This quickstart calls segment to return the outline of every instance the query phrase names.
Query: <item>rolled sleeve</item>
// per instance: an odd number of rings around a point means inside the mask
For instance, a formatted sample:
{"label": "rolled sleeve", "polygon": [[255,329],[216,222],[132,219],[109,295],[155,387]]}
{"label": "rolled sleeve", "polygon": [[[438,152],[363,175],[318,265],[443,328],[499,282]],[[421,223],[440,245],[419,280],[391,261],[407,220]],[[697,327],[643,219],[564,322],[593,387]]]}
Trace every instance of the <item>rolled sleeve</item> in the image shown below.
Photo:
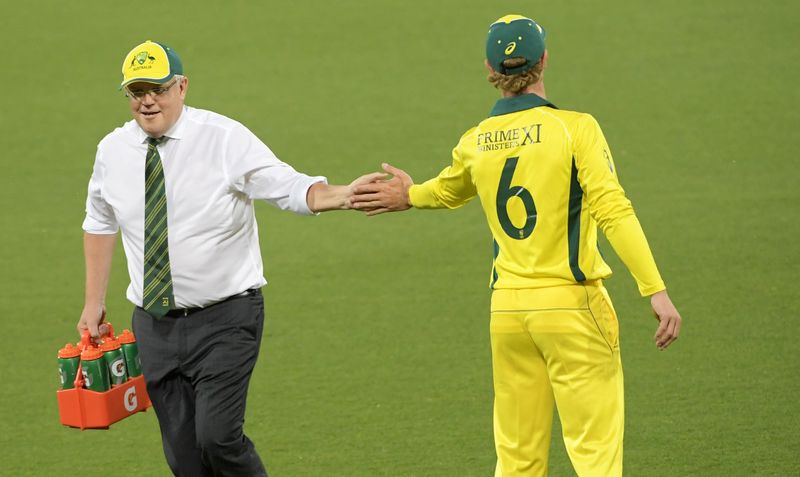
{"label": "rolled sleeve", "polygon": [[256,200],[263,200],[280,209],[303,215],[317,215],[309,209],[307,201],[308,190],[313,184],[321,182],[327,184],[327,178],[323,176],[309,176],[298,172],[286,163],[279,164],[255,170],[245,176],[243,191],[249,198]]}
{"label": "rolled sleeve", "polygon": [[315,183],[322,182],[327,183],[327,178],[320,176],[311,176],[298,172],[291,166],[281,161],[259,138],[243,125],[237,123],[228,133],[225,151],[225,169],[232,187],[254,200],[263,200],[280,209],[303,215],[316,215],[308,208],[307,197],[308,189]]}

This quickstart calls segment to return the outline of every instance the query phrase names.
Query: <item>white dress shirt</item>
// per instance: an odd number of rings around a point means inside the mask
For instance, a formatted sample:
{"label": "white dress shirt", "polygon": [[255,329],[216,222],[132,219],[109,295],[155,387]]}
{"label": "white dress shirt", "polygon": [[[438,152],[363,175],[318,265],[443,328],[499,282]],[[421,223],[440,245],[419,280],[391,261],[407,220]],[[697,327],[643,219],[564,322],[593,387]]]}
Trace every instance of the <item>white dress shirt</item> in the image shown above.
{"label": "white dress shirt", "polygon": [[[184,106],[179,119],[158,147],[163,166],[167,201],[169,255],[176,307],[182,308],[206,306],[251,288],[265,285],[253,200],[262,199],[281,209],[308,215],[312,214],[305,199],[311,184],[328,181],[323,176],[311,177],[298,172],[277,158],[267,146],[242,124],[212,112]],[[114,234],[121,230],[131,282],[127,290],[127,298],[137,306],[142,306],[143,271],[146,133],[132,120],[109,134],[99,143],[92,176],[89,183],[84,231],[94,234]]]}

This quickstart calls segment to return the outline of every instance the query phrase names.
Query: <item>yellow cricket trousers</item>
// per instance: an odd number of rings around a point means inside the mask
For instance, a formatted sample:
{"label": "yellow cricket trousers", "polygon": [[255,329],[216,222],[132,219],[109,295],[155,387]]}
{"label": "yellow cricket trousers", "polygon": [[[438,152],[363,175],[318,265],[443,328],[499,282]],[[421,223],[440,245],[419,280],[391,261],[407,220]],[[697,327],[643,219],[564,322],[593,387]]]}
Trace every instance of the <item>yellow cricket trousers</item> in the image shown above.
{"label": "yellow cricket trousers", "polygon": [[619,329],[616,314],[606,290],[599,280],[582,284],[533,289],[499,289],[493,291],[490,324],[495,399],[494,406],[494,432],[497,457],[496,477],[547,476],[547,471],[554,402],[558,409],[566,448],[574,469],[580,477],[613,477],[622,475],[624,416],[623,378],[619,347]]}

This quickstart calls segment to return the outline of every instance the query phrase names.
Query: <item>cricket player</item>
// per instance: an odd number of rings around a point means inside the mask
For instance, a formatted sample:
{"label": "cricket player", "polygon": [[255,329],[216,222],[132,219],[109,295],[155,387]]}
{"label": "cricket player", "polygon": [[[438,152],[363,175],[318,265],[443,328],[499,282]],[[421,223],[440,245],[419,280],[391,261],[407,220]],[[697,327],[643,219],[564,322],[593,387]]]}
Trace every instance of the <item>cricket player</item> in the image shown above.
{"label": "cricket player", "polygon": [[617,169],[598,122],[589,114],[558,109],[546,99],[543,75],[548,61],[544,31],[534,20],[518,15],[505,15],[490,26],[486,46],[486,63],[490,82],[503,93],[486,119],[466,132],[453,150],[452,163],[435,178],[416,186],[405,171],[383,164],[394,178],[356,187],[352,205],[373,215],[415,207],[423,209],[458,208],[478,195],[494,240],[494,260],[489,283],[492,290],[490,327],[494,392],[494,434],[497,457],[496,477],[546,476],[554,405],[558,407],[566,449],[578,476],[612,477],[622,475],[624,414],[623,385],[617,316],[602,281],[612,274],[597,247],[598,226],[634,277],[641,295],[649,298],[659,324],[654,338],[658,349],[664,350],[678,337],[682,319],[670,299],[635,213],[618,180]]}

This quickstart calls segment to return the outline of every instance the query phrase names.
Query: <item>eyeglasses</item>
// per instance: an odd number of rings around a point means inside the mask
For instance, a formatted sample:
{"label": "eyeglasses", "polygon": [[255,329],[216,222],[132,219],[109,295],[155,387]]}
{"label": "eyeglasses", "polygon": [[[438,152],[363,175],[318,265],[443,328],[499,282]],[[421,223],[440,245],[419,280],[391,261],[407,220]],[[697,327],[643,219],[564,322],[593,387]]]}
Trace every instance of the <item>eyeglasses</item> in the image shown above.
{"label": "eyeglasses", "polygon": [[150,94],[154,99],[164,94],[178,82],[178,78],[176,78],[166,85],[145,89],[132,89],[127,86],[124,87],[125,95],[126,97],[140,101],[147,95]]}

